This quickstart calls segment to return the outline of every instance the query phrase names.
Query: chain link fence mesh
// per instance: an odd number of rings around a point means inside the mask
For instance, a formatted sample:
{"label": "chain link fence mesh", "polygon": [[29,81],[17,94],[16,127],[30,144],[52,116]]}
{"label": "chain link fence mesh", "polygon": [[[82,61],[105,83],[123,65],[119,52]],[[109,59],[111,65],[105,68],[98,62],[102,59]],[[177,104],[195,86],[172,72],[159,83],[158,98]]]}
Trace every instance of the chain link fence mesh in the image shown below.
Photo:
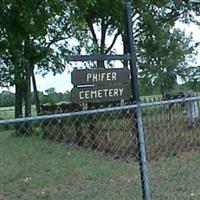
{"label": "chain link fence mesh", "polygon": [[[107,108],[102,108],[95,110],[87,110],[75,112],[68,112],[50,114],[46,111],[40,116],[27,118],[4,120],[0,120],[0,157],[1,161],[0,174],[0,199],[96,199],[142,199],[141,185],[139,167],[138,161],[137,138],[134,115],[137,105],[129,105]],[[183,100],[181,99],[162,102],[154,102],[141,104],[142,116],[146,147],[148,172],[152,199],[160,200],[167,199],[200,199],[200,191],[199,187],[200,177],[199,169],[200,163],[200,98],[196,97]]]}
{"label": "chain link fence mesh", "polygon": [[1,199],[86,199],[132,199],[133,196],[140,198],[141,194],[140,184],[139,169],[138,165],[133,164],[135,159],[133,155],[136,151],[135,140],[135,135],[131,134],[134,127],[134,120],[130,109],[121,110],[121,109],[110,108],[110,110],[102,112],[101,110],[84,111],[71,113],[66,113],[41,116],[23,119],[17,119],[1,122],[0,128],[1,130],[1,174],[0,182],[1,186]]}
{"label": "chain link fence mesh", "polygon": [[200,117],[199,113],[200,103],[200,99],[191,99],[186,102],[177,102],[175,101],[172,103],[154,106],[150,106],[143,109],[143,116],[145,137],[148,163],[148,168],[152,199],[186,199],[193,199],[197,200],[200,199],[200,186],[199,188],[200,178],[199,168],[200,160]]}

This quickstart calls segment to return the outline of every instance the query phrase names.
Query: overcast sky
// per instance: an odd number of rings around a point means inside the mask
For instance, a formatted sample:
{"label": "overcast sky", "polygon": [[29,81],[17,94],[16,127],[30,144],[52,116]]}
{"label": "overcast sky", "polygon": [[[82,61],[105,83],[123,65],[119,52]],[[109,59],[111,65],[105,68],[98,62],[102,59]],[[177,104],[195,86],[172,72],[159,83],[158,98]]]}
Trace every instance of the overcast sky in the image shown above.
{"label": "overcast sky", "polygon": [[[52,73],[50,73],[44,77],[43,77],[40,75],[36,75],[37,85],[39,91],[44,91],[49,88],[52,87],[54,87],[55,88],[57,92],[65,92],[68,90],[69,92],[72,88],[73,87],[71,83],[71,75],[69,71],[72,70],[70,66],[66,66],[66,70],[62,73],[64,74],[59,74],[55,76],[52,75]],[[191,25],[182,24],[178,22],[176,23],[176,27],[178,27],[182,29],[187,33],[185,34],[192,34],[192,37],[195,42],[200,42],[200,28],[196,26],[189,24]],[[198,51],[197,60],[197,64],[200,65],[200,45],[197,50]],[[118,53],[121,53],[121,46],[118,41],[118,45],[116,46],[115,47]],[[14,88],[10,88],[10,91],[14,92]],[[3,90],[5,89],[0,89],[0,93]],[[200,21],[200,16],[199,19]]]}

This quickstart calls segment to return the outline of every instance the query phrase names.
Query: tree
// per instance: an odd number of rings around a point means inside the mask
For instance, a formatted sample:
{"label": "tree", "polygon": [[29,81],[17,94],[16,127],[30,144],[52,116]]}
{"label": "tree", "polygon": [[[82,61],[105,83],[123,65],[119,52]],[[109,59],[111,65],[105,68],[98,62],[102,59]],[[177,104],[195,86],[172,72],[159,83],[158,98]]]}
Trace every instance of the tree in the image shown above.
{"label": "tree", "polygon": [[46,90],[45,91],[46,94],[49,95],[54,94],[56,92],[54,87],[52,87]]}
{"label": "tree", "polygon": [[22,104],[23,98],[25,103],[25,116],[30,116],[31,112],[31,98],[30,79],[34,71],[34,67],[37,65],[38,70],[46,73],[49,71],[53,71],[53,73],[62,72],[64,68],[64,60],[61,53],[61,49],[67,48],[67,42],[65,42],[70,36],[73,29],[68,22],[69,14],[66,10],[69,8],[68,3],[57,0],[42,1],[24,0],[9,0],[7,1],[3,0],[0,5],[0,64],[1,62],[0,70],[2,78],[0,82],[1,86],[14,85],[16,89],[15,100],[15,116],[18,117],[22,116]]}
{"label": "tree", "polygon": [[192,89],[194,91],[200,91],[200,66],[196,66],[194,67],[190,67],[188,70],[189,77],[186,81],[186,85],[187,89]]}
{"label": "tree", "polygon": [[2,91],[2,93],[0,93],[0,107],[3,107],[14,106],[14,101],[15,97],[13,93],[9,91]]}
{"label": "tree", "polygon": [[[113,54],[113,47],[115,43],[120,35],[122,31],[121,21],[122,13],[122,1],[114,0],[115,1],[99,0],[89,0],[85,2],[79,0],[73,1],[74,8],[74,12],[75,24],[82,26],[82,32],[76,36],[77,40],[81,42],[77,46],[77,54],[85,51],[90,54]],[[101,61],[97,61],[97,67],[105,67],[105,63]],[[111,38],[111,42],[108,43],[108,37]]]}
{"label": "tree", "polygon": [[[194,52],[194,48],[190,44],[191,39],[186,37],[184,33],[176,29],[172,30],[166,28],[159,33],[160,39],[156,40],[152,37],[147,36],[143,38],[146,40],[141,42],[141,46],[144,46],[141,50],[140,55],[140,60],[139,60],[141,72],[140,72],[142,84],[147,86],[148,85],[152,85],[152,86],[160,89],[161,94],[168,92],[176,86],[178,78],[179,79],[185,80],[188,75],[188,61],[192,61],[193,57],[188,58],[188,55],[192,55]],[[147,48],[145,47],[147,44]],[[172,31],[172,33],[169,32]]]}
{"label": "tree", "polygon": [[[193,54],[193,49],[190,45],[191,38],[186,38],[184,34],[179,30],[174,30],[173,28],[176,20],[181,20],[186,22],[186,18],[191,18],[191,9],[188,1],[168,1],[146,0],[142,1],[132,0],[133,9],[132,13],[133,31],[133,35],[135,42],[139,64],[141,81],[143,81],[143,85],[151,83],[154,86],[158,86],[163,92],[163,88],[170,89],[176,82],[175,76],[179,76],[183,78],[188,75],[184,72],[184,68],[187,64],[187,55]],[[79,43],[79,49],[83,50],[83,45],[87,44],[85,50],[88,53],[112,54],[114,51],[113,47],[118,37],[121,36],[123,42],[124,54],[128,51],[127,39],[124,33],[123,15],[122,8],[123,1],[121,0],[108,1],[104,0],[92,0],[85,3],[79,0],[75,0],[75,10],[76,20],[74,21],[81,23],[84,28],[82,34],[86,34],[91,37],[84,37],[87,42]],[[106,38],[110,36],[114,38],[109,46],[106,45]],[[105,67],[105,62],[98,62],[96,67]],[[78,40],[82,40],[82,38],[77,38]],[[123,66],[127,66],[126,62]]]}

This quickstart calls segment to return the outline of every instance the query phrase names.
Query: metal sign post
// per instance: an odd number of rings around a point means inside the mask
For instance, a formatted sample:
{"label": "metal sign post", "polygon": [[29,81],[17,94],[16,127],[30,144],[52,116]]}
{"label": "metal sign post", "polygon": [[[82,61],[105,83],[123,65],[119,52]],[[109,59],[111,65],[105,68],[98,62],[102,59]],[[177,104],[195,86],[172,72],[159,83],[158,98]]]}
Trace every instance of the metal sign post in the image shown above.
{"label": "metal sign post", "polygon": [[129,2],[125,2],[124,5],[125,12],[126,30],[127,37],[130,56],[131,80],[132,84],[132,88],[133,102],[137,104],[137,108],[135,110],[135,116],[136,124],[137,136],[138,148],[139,158],[140,170],[141,182],[142,186],[143,200],[150,200],[150,193],[148,176],[147,169],[146,153],[145,149],[145,145],[143,128],[141,110],[140,105],[139,92],[138,79],[136,61],[136,54],[134,46],[133,36],[132,25],[132,19],[131,15],[132,11],[131,3]]}

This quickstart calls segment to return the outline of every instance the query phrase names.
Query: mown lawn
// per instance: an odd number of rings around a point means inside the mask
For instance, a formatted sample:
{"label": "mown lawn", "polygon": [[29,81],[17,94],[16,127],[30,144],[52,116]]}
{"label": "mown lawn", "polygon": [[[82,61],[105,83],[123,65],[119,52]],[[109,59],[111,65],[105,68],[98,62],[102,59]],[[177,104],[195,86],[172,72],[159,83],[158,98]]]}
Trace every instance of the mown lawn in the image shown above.
{"label": "mown lawn", "polygon": [[137,199],[139,199],[140,193],[139,177],[137,171],[137,166],[120,161],[115,161],[107,159],[101,155],[86,151],[76,149],[72,147],[43,140],[39,138],[29,137],[23,138],[11,136],[8,132],[2,132],[0,135],[0,157],[1,161],[0,166],[0,199],[7,200],[21,199],[25,200],[42,199],[62,200],[67,199],[88,200],[98,199],[96,200],[109,199],[132,199],[133,195]]}
{"label": "mown lawn", "polygon": [[[9,131],[0,131],[0,200],[41,200],[45,199],[56,200],[130,200],[134,199],[141,200],[140,182],[138,164],[134,161],[113,160],[98,153],[82,149],[78,149],[68,145],[55,143],[47,140],[43,140],[38,137],[13,137]],[[158,161],[151,161],[149,164],[150,184],[151,183],[152,198],[157,200],[174,199],[186,200],[190,199],[195,200],[200,200],[200,175],[199,171],[200,161],[200,157],[199,153],[194,152],[192,153],[184,153],[176,157],[164,158]]]}
{"label": "mown lawn", "polygon": [[[0,119],[8,119],[12,118],[10,119],[14,118],[15,114],[14,106],[10,106],[12,107],[0,107]],[[36,114],[36,110],[35,105],[32,105],[31,107],[32,111],[31,111],[33,116],[37,115]]]}

